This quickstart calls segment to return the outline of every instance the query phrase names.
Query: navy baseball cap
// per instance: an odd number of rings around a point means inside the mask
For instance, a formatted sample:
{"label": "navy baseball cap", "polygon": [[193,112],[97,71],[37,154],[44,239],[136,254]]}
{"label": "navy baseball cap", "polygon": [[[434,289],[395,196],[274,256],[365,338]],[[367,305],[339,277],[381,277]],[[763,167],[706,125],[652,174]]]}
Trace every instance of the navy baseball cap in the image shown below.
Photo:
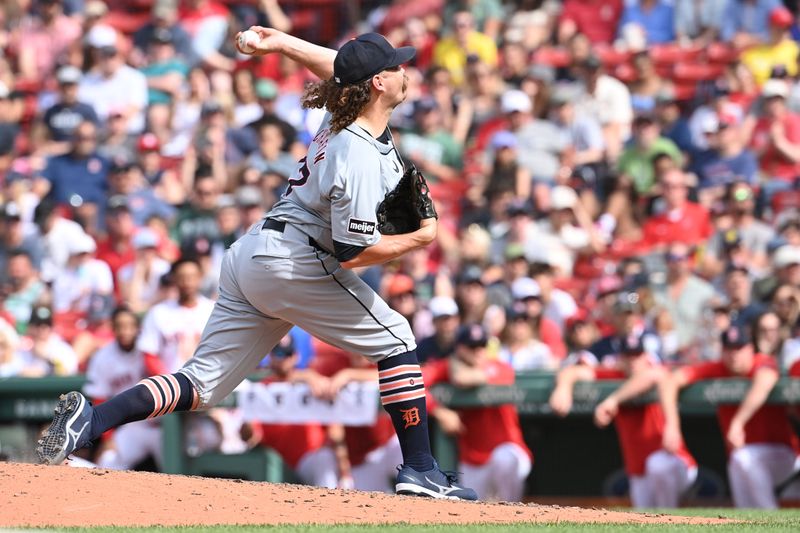
{"label": "navy baseball cap", "polygon": [[291,356],[296,352],[293,340],[291,336],[287,335],[288,336],[283,337],[280,342],[276,345],[270,353],[271,356],[279,359],[286,358]]}
{"label": "navy baseball cap", "polygon": [[366,33],[348,41],[339,50],[334,60],[334,81],[340,86],[357,84],[370,78],[381,71],[404,64],[414,58],[416,54],[416,48],[409,46],[394,48],[383,35],[375,33]]}
{"label": "navy baseball cap", "polygon": [[723,348],[730,348],[737,349],[745,346],[751,343],[751,338],[747,327],[736,325],[732,325],[724,331],[721,336],[721,341]]}
{"label": "navy baseball cap", "polygon": [[642,334],[640,333],[634,332],[620,338],[620,355],[638,355],[645,352],[645,348]]}
{"label": "navy baseball cap", "polygon": [[488,344],[488,335],[485,328],[479,324],[469,324],[461,327],[456,337],[455,344],[458,345],[462,345],[473,348],[484,347]]}

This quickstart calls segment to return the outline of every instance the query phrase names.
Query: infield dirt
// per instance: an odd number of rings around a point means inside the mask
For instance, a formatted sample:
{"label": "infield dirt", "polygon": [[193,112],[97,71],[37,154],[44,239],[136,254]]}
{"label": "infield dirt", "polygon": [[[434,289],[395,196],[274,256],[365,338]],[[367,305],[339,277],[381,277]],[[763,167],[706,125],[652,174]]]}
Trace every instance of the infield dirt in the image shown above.
{"label": "infield dirt", "polygon": [[0,463],[0,527],[43,526],[134,526],[244,524],[344,524],[423,523],[459,524],[472,523],[555,523],[559,522],[653,524],[721,524],[729,521],[708,518],[629,513],[599,509],[521,504],[455,502],[351,491],[322,489],[293,485],[135,472],[123,472],[62,466],[54,467],[17,463]]}

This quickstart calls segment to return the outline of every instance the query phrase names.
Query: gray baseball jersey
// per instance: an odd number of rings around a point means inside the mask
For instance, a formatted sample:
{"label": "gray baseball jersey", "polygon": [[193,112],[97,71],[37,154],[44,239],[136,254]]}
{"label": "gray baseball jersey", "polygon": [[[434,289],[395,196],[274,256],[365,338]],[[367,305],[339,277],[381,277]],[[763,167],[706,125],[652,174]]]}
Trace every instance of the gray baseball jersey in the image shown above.
{"label": "gray baseball jersey", "polygon": [[387,193],[395,188],[403,173],[403,164],[391,139],[385,144],[374,138],[359,126],[352,124],[334,136],[330,129],[330,115],[326,114],[319,131],[310,145],[307,156],[301,160],[295,175],[289,181],[290,187],[267,216],[294,224],[314,239],[326,250],[334,252],[333,242],[365,247],[376,244],[381,239],[376,227],[376,209]]}
{"label": "gray baseball jersey", "polygon": [[403,167],[392,142],[382,143],[354,124],[337,134],[331,134],[327,116],[283,197],[267,215],[269,219],[286,223],[273,226],[259,222],[231,246],[222,262],[219,297],[194,355],[181,370],[193,383],[199,395],[201,408],[212,406],[225,397],[250,374],[294,324],[320,339],[349,352],[359,353],[375,361],[414,350],[416,346],[410,325],[351,270],[342,268],[334,253],[334,241],[342,245],[365,247],[376,244],[382,238],[376,228],[376,207],[402,177]]}

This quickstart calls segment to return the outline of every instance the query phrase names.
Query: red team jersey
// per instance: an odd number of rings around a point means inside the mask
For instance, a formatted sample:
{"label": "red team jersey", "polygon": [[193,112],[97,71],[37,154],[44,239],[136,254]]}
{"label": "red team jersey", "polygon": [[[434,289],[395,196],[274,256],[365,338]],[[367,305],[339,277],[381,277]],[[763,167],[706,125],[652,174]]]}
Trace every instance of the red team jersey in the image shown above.
{"label": "red team jersey", "polygon": [[[800,446],[789,421],[785,406],[777,405],[764,405],[755,413],[745,426],[745,444],[767,443],[784,444],[800,452]],[[723,378],[743,378],[752,379],[757,370],[766,367],[778,371],[774,358],[763,354],[756,354],[754,363],[750,371],[744,376],[736,376],[721,362],[712,362],[686,367],[683,370],[690,383],[708,379]],[[717,416],[722,434],[726,435],[739,405],[720,405],[717,409]]]}
{"label": "red team jersey", "polygon": [[[499,445],[510,442],[516,444],[534,458],[523,439],[516,407],[512,403],[498,406],[458,409],[465,430],[459,437],[460,460],[465,463],[479,466],[487,463],[493,450]],[[493,385],[512,385],[514,381],[514,372],[511,366],[499,361],[488,361],[484,368],[488,378],[487,383]],[[430,387],[436,384],[449,382],[449,363],[447,359],[427,363],[422,369],[425,386]],[[437,403],[428,393],[428,407],[429,413]]]}
{"label": "red team jersey", "polygon": [[[621,406],[614,421],[617,432],[626,472],[630,476],[642,476],[645,472],[645,464],[648,456],[662,448],[663,435],[665,426],[665,418],[661,405],[656,403],[642,405],[630,406]],[[595,373],[596,380],[624,380],[629,377],[620,370],[596,368]],[[696,466],[696,463],[683,442],[677,454],[689,467]]]}

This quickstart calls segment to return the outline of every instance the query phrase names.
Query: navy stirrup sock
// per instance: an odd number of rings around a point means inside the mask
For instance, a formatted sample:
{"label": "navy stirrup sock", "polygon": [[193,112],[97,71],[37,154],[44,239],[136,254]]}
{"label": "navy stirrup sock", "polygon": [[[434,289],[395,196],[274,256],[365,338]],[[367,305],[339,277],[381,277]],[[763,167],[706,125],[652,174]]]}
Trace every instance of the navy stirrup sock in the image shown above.
{"label": "navy stirrup sock", "polygon": [[388,358],[378,362],[380,394],[383,407],[390,415],[401,446],[404,464],[420,472],[431,470],[434,466],[434,460],[431,453],[429,437],[425,393],[421,370],[417,359],[416,352],[412,351]]}
{"label": "navy stirrup sock", "polygon": [[185,411],[195,409],[199,402],[199,398],[189,379],[179,372],[174,374],[153,376],[144,379],[131,388],[95,407],[94,406],[91,427],[92,433],[91,438],[95,439],[108,430],[127,423],[160,416],[176,411]]}

